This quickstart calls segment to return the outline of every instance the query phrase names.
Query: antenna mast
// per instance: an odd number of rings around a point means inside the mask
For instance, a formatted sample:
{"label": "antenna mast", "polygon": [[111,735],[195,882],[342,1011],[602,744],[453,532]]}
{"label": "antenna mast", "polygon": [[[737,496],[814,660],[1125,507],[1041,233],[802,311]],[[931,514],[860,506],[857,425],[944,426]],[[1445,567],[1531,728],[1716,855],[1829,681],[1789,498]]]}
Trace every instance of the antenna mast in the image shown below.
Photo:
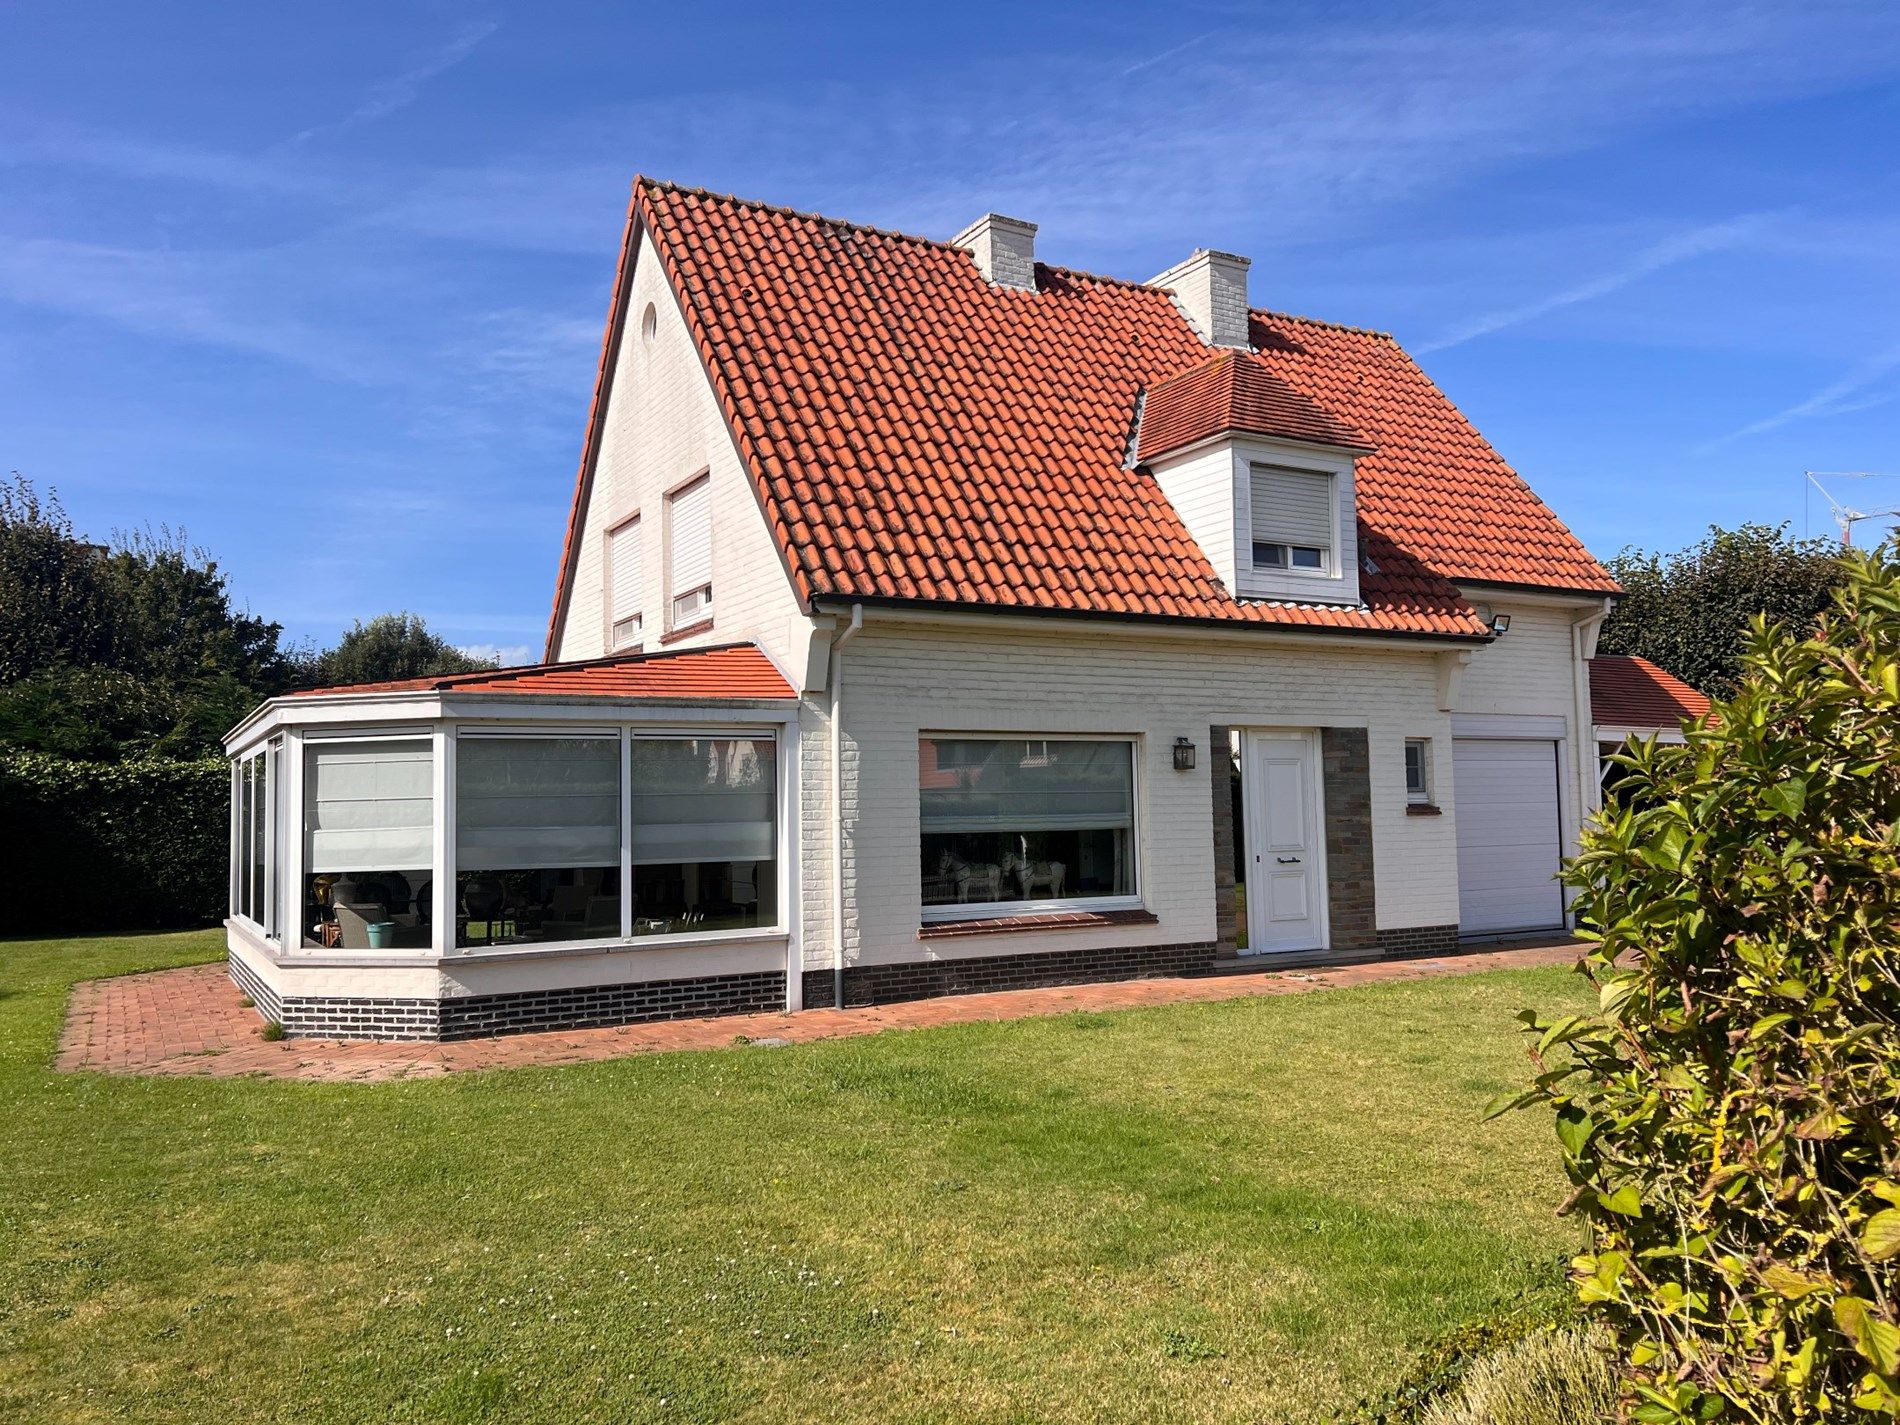
{"label": "antenna mast", "polygon": [[1887,472],[1855,471],[1805,471],[1805,477],[1822,495],[1829,505],[1844,547],[1852,547],[1854,524],[1872,519],[1900,516],[1900,505],[1863,511],[1846,505],[1835,499],[1821,482],[1821,478],[1840,479],[1892,478]]}

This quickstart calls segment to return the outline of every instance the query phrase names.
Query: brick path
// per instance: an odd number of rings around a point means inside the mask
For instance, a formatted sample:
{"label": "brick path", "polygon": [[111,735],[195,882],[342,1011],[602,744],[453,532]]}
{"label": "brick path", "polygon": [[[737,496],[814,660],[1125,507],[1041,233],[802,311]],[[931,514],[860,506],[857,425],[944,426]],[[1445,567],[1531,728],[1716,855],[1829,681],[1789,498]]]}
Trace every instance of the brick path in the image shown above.
{"label": "brick path", "polygon": [[738,1039],[800,1042],[910,1028],[1188,1002],[1204,1002],[1512,968],[1572,963],[1578,952],[1575,945],[1550,943],[1437,958],[1402,960],[1320,970],[1249,973],[1203,978],[1168,978],[955,996],[867,1008],[680,1020],[616,1027],[544,1032],[439,1044],[299,1039],[265,1042],[256,1011],[243,1006],[221,963],[83,982],[75,986],[57,1058],[57,1068],[134,1074],[268,1077],[336,1081],[372,1081],[434,1076],[462,1070],[588,1062],[646,1052],[730,1047]]}

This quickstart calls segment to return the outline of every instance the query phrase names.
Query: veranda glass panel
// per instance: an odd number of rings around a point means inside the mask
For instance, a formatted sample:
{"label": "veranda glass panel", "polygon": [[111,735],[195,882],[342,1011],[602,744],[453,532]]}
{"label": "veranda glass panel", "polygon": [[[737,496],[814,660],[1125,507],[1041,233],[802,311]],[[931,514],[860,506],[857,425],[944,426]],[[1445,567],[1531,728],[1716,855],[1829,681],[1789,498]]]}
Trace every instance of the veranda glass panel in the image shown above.
{"label": "veranda glass panel", "polygon": [[309,943],[348,949],[417,948],[430,945],[433,883],[433,756],[428,739],[373,739],[305,745],[305,874],[302,901],[303,932]]}
{"label": "veranda glass panel", "polygon": [[545,942],[612,937],[620,934],[620,741],[618,737],[464,736],[458,743],[456,763],[456,942],[459,946]]}
{"label": "veranda glass panel", "polygon": [[777,923],[777,776],[775,743],[771,738],[634,738],[631,755],[634,933],[657,934],[767,926]]}
{"label": "veranda glass panel", "polygon": [[1133,895],[1133,744],[1124,740],[998,739],[926,738],[920,741],[920,847],[924,906],[947,906],[1079,900]]}

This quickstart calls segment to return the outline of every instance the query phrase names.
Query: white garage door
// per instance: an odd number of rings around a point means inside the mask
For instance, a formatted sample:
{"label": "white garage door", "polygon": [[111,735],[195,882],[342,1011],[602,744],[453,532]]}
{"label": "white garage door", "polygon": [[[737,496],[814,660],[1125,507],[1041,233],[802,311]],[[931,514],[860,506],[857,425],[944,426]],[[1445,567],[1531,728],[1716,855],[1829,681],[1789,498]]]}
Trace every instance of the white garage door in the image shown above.
{"label": "white garage door", "polygon": [[1549,929],[1563,925],[1563,893],[1554,878],[1561,858],[1556,745],[1553,741],[1455,738],[1454,758],[1461,934],[1478,935]]}

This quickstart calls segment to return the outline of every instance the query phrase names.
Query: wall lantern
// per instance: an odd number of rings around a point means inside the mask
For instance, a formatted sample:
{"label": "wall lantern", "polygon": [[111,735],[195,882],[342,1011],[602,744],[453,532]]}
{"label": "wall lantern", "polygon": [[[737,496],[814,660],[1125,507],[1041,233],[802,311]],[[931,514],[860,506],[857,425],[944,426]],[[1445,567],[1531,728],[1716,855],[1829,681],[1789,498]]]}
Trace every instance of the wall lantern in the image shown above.
{"label": "wall lantern", "polygon": [[1196,746],[1185,736],[1175,738],[1172,748],[1174,769],[1178,771],[1192,771],[1196,764]]}
{"label": "wall lantern", "polygon": [[1511,623],[1511,615],[1504,613],[1494,613],[1490,619],[1488,625],[1493,634],[1500,636],[1504,634],[1509,630]]}

